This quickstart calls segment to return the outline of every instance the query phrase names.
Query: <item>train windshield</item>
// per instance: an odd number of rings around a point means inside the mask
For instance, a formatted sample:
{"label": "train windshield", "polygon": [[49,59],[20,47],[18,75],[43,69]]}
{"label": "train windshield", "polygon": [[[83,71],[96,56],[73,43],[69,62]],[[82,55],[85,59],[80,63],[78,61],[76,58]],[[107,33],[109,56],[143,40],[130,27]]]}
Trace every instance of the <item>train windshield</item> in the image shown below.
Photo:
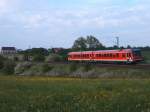
{"label": "train windshield", "polygon": [[133,52],[134,56],[140,56],[141,58],[141,50],[137,49],[134,49]]}

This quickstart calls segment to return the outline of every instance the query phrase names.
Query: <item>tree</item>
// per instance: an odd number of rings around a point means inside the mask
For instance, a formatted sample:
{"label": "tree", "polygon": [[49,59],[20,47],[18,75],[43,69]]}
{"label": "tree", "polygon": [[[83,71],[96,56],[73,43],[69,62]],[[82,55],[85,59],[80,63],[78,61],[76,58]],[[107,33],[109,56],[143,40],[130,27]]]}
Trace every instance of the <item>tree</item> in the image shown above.
{"label": "tree", "polygon": [[132,47],[129,45],[126,47],[129,49]]}
{"label": "tree", "polygon": [[80,51],[87,50],[93,50],[104,49],[105,48],[96,37],[90,35],[90,36],[85,37],[87,38],[81,37],[76,40],[75,40],[74,44],[72,48],[76,50],[82,50]]}
{"label": "tree", "polygon": [[76,40],[75,41],[72,47],[73,49],[77,50],[81,50],[82,51],[87,49],[86,39],[83,37],[81,37]]}
{"label": "tree", "polygon": [[31,48],[33,49],[28,49],[24,51],[21,51],[20,54],[23,54],[31,56],[39,55],[48,56],[49,54],[48,50],[44,48]]}
{"label": "tree", "polygon": [[104,47],[97,38],[91,35],[89,36],[87,36],[86,40],[87,48],[90,50],[94,50],[102,48],[104,48]]}

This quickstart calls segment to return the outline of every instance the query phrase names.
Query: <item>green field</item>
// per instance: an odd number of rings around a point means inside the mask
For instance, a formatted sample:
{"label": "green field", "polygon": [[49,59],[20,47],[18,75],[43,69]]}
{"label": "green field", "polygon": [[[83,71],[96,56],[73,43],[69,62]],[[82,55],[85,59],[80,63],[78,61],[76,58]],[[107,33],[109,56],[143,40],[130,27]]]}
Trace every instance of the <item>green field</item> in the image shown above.
{"label": "green field", "polygon": [[0,112],[150,112],[150,79],[145,80],[135,79],[130,80],[128,79],[125,80],[121,79],[89,79],[67,78],[61,78],[39,77],[28,77],[6,76],[0,76]]}

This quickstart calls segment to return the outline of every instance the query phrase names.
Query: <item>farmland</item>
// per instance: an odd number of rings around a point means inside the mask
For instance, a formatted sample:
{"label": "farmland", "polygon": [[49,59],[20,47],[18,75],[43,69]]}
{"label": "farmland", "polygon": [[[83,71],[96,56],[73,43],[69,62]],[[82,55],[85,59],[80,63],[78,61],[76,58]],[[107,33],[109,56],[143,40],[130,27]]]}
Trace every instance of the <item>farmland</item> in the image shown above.
{"label": "farmland", "polygon": [[58,78],[31,76],[33,77],[13,76],[0,76],[0,112],[150,112],[150,79],[121,79],[91,79],[69,78]]}

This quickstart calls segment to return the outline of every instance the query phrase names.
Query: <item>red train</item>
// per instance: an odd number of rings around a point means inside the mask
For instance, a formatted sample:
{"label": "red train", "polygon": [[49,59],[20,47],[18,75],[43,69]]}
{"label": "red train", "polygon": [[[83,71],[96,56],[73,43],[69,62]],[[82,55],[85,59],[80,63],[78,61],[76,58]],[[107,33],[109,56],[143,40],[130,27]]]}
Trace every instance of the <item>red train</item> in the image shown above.
{"label": "red train", "polygon": [[141,62],[139,61],[143,61],[143,58],[141,54],[141,50],[137,49],[123,49],[119,50],[105,50],[95,51],[91,51],[75,52],[70,52],[68,55],[68,61],[83,62],[100,62],[104,63],[102,62],[109,63],[128,63],[126,64]]}

